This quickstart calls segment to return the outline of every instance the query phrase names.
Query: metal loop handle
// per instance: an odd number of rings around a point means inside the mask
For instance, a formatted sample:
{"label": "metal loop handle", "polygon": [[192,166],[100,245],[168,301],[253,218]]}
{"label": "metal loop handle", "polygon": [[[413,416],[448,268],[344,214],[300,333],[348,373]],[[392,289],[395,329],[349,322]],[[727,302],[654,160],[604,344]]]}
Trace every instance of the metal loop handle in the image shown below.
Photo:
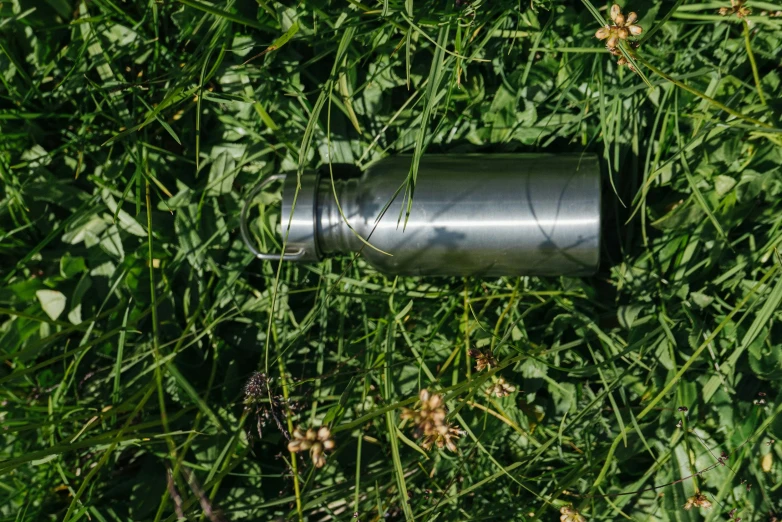
{"label": "metal loop handle", "polygon": [[275,254],[269,253],[262,253],[256,249],[251,240],[247,224],[247,214],[250,204],[258,193],[264,188],[275,181],[281,181],[285,179],[286,174],[275,174],[259,182],[251,191],[243,207],[240,218],[240,229],[242,240],[250,251],[254,254],[257,259],[274,261],[275,260],[291,261],[300,259],[304,254],[304,249],[300,248],[296,252]]}

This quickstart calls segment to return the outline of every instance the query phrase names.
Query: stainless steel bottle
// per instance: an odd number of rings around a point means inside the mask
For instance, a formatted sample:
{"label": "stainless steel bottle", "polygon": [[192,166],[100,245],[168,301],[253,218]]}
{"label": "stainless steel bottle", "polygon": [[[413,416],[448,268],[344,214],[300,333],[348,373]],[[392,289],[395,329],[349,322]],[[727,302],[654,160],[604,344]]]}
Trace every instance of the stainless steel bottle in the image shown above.
{"label": "stainless steel bottle", "polygon": [[246,227],[247,205],[242,214],[242,236],[249,247],[259,259],[315,262],[326,256],[361,252],[361,256],[380,272],[396,275],[464,275],[487,276],[550,275],[589,275],[598,270],[601,226],[601,189],[598,158],[592,155],[548,154],[428,154],[421,159],[410,214],[405,225],[405,185],[412,161],[411,156],[388,157],[370,166],[361,178],[332,182],[330,177],[309,172],[302,175],[298,195],[296,174],[271,176],[256,188],[253,194],[272,181],[282,180],[284,184],[281,221],[283,235],[288,234],[285,254],[261,253],[254,248]]}

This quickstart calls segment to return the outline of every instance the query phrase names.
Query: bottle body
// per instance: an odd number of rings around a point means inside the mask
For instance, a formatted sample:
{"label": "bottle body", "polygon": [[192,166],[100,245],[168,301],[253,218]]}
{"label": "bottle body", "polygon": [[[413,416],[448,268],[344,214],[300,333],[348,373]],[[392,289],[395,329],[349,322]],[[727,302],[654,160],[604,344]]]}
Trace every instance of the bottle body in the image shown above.
{"label": "bottle body", "polygon": [[[304,232],[296,234],[292,224],[288,244],[292,247],[309,249],[313,255],[308,259],[318,259],[324,256],[361,251],[362,257],[379,271],[394,275],[450,275],[495,276],[538,275],[588,275],[598,270],[600,244],[600,176],[597,158],[589,155],[511,154],[449,154],[424,156],[421,160],[408,216],[406,183],[412,159],[409,155],[387,158],[372,165],[360,179],[331,183],[330,178],[308,179],[308,186],[318,185],[314,198],[307,193],[301,215],[298,202],[291,223],[300,223]],[[283,204],[283,231],[289,217]]]}

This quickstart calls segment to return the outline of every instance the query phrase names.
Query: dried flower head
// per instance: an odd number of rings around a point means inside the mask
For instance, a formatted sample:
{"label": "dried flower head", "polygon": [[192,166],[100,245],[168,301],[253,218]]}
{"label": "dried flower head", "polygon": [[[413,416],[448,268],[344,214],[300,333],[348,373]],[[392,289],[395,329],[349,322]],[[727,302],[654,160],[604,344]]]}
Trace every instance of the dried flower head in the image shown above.
{"label": "dried flower head", "polygon": [[419,437],[433,433],[435,429],[445,424],[446,412],[443,400],[442,395],[430,393],[427,389],[422,389],[419,393],[419,400],[418,407],[414,409],[404,408],[400,416],[404,419],[412,420],[415,436]]}
{"label": "dried flower head", "polygon": [[335,443],[331,436],[330,430],[324,426],[316,430],[311,428],[305,431],[300,427],[296,428],[293,433],[293,439],[288,443],[288,451],[295,453],[309,450],[314,466],[321,469],[326,463],[326,459],[324,455],[324,451],[329,451],[334,449]]}
{"label": "dried flower head", "polygon": [[500,377],[486,389],[486,394],[491,396],[492,395],[499,397],[503,397],[507,396],[516,391],[516,387],[508,382],[504,378]]}
{"label": "dried flower head", "polygon": [[424,449],[428,451],[435,445],[440,449],[446,448],[453,452],[457,452],[457,447],[454,441],[461,435],[461,430],[449,424],[442,424],[434,429],[432,433],[425,435],[421,444]]}
{"label": "dried flower head", "polygon": [[477,349],[470,349],[468,352],[469,356],[475,359],[476,362],[475,371],[480,372],[487,368],[490,369],[497,366],[497,362],[493,355],[489,352],[487,353]]}
{"label": "dried flower head", "polygon": [[452,451],[457,451],[454,439],[458,438],[460,433],[459,429],[446,422],[446,411],[442,395],[431,393],[423,388],[419,393],[419,401],[414,409],[404,408],[400,416],[404,419],[411,420],[414,426],[414,437],[419,438],[423,437],[422,447],[427,450],[431,449],[435,445],[441,449],[445,447]]}
{"label": "dried flower head", "polygon": [[247,405],[255,404],[268,397],[268,385],[271,379],[268,379],[265,374],[258,372],[254,372],[247,381],[244,388],[245,399],[244,403]]}
{"label": "dried flower head", "polygon": [[[244,398],[245,410],[255,413],[256,419],[257,431],[259,439],[262,438],[262,428],[270,419],[274,419],[275,423],[282,434],[289,439],[288,433],[280,419],[284,416],[284,397],[273,393],[271,388],[272,380],[262,373],[258,372],[254,372],[247,381],[244,388],[245,400]],[[248,429],[248,437],[252,436]]]}
{"label": "dried flower head", "polygon": [[635,67],[624,57],[620,57],[617,61],[617,65],[620,66],[627,66],[628,69],[634,72],[635,71]]}
{"label": "dried flower head", "polygon": [[685,510],[689,510],[693,507],[708,509],[712,507],[712,503],[708,500],[706,496],[698,492],[693,496],[687,499],[687,503],[683,506]]}
{"label": "dried flower head", "polygon": [[730,0],[731,7],[724,7],[719,9],[719,14],[723,16],[729,16],[734,14],[739,18],[745,18],[751,14],[751,9],[745,6],[745,0]]}
{"label": "dried flower head", "polygon": [[586,522],[585,517],[578,512],[573,506],[565,506],[560,509],[561,516],[560,517],[560,522]]}
{"label": "dried flower head", "polygon": [[631,36],[639,36],[644,30],[636,24],[638,16],[635,12],[631,12],[626,16],[622,14],[620,5],[614,4],[611,9],[610,14],[613,25],[607,25],[597,30],[594,36],[600,40],[606,40],[606,47],[610,50],[616,48],[620,40],[626,40]]}

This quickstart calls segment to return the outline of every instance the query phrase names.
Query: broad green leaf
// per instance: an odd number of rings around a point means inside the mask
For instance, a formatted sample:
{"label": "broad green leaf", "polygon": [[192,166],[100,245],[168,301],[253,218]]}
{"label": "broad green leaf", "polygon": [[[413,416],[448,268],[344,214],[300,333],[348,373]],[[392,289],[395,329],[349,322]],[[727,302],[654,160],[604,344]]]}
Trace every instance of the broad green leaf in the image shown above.
{"label": "broad green leaf", "polygon": [[136,236],[142,237],[146,237],[147,234],[143,227],[128,213],[120,208],[118,206],[114,198],[108,190],[104,190],[101,194],[102,198],[112,215],[116,215],[118,220],[119,227],[125,231]]}
{"label": "broad green leaf", "polygon": [[72,309],[68,314],[68,319],[73,325],[79,324],[83,321],[81,312],[82,308],[82,304],[80,303],[73,307]]}
{"label": "broad green leaf", "polygon": [[112,225],[106,232],[100,241],[100,245],[103,250],[118,260],[122,260],[125,254],[121,238],[118,227],[116,225]]}
{"label": "broad green leaf", "polygon": [[206,193],[209,196],[217,196],[222,194],[226,194],[231,192],[237,172],[235,160],[226,150],[215,159],[210,168]]}
{"label": "broad green leaf", "polygon": [[48,166],[51,162],[51,156],[41,145],[34,145],[31,149],[24,151],[21,156],[22,160],[29,162],[29,166],[33,168]]}
{"label": "broad green leaf", "polygon": [[66,253],[60,260],[60,273],[64,278],[69,278],[87,270],[84,258],[80,256],[72,256]]}
{"label": "broad green leaf", "polygon": [[83,242],[90,246],[98,243],[100,234],[108,227],[107,223],[97,215],[93,214],[83,217],[75,222],[62,237],[62,241],[71,244],[77,244]]}
{"label": "broad green leaf", "polygon": [[203,241],[198,220],[198,205],[191,204],[179,209],[175,215],[175,230],[182,254],[185,255],[189,263],[195,268],[200,269],[204,260],[204,256]]}
{"label": "broad green leaf", "polygon": [[36,295],[43,309],[52,320],[57,320],[64,310],[66,305],[67,300],[65,295],[58,291],[52,290],[36,290]]}
{"label": "broad green leaf", "polygon": [[722,196],[726,194],[733,189],[736,184],[736,180],[729,176],[721,175],[717,175],[714,179],[715,189],[718,195]]}

